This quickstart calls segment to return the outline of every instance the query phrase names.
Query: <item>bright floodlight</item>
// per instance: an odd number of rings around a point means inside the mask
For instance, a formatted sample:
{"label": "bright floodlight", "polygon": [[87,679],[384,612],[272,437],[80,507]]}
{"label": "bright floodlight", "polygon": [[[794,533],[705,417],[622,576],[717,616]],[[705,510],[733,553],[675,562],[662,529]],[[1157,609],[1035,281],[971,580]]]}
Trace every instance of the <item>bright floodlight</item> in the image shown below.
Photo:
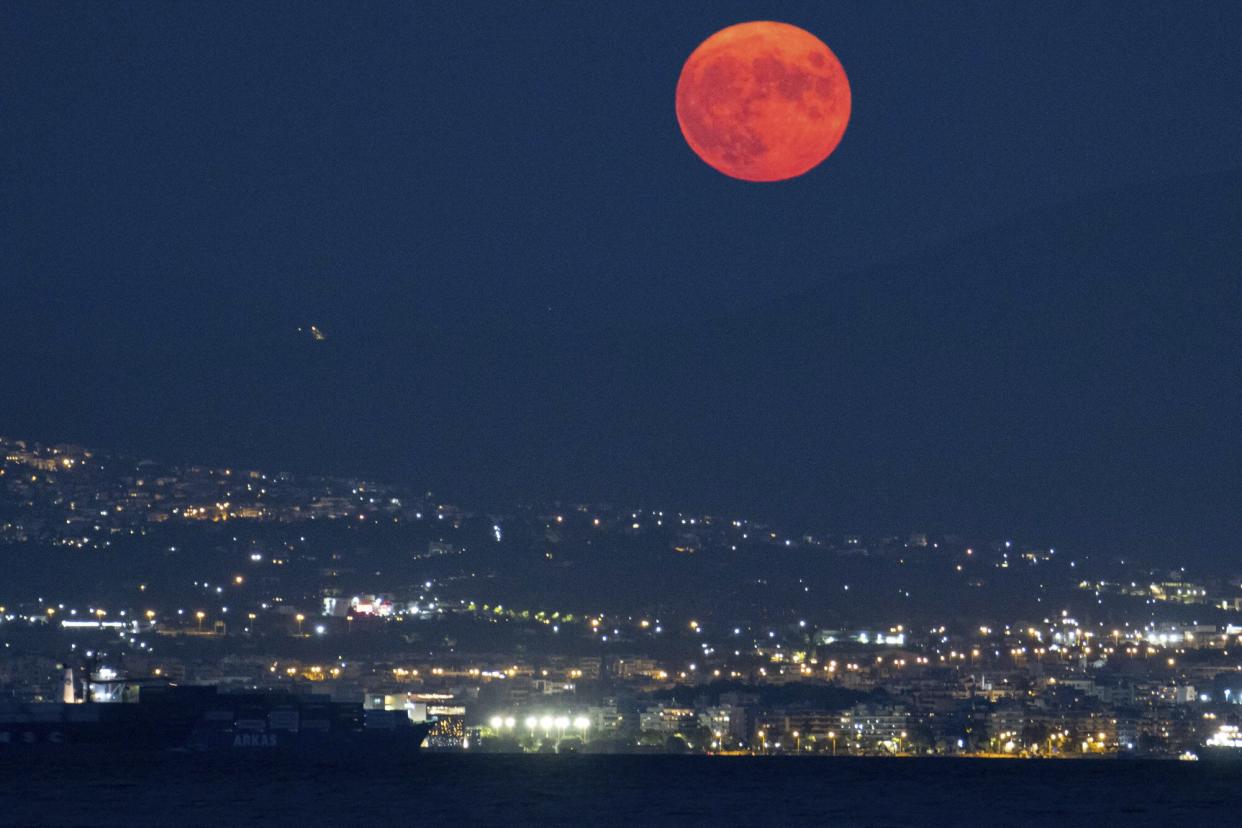
{"label": "bright floodlight", "polygon": [[503,718],[499,715],[490,717],[489,724],[493,730],[499,730],[503,725]]}

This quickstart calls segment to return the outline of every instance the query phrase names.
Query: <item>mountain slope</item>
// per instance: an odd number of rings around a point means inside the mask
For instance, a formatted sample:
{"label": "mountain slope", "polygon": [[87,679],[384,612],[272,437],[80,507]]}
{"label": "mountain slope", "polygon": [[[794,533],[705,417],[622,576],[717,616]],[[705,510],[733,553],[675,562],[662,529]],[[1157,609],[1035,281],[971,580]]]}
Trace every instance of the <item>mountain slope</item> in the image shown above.
{"label": "mountain slope", "polygon": [[829,527],[937,526],[994,531],[1010,528],[1124,550],[1135,544],[1212,554],[1242,531],[1237,513],[1239,445],[1242,176],[1228,175],[1135,192],[1111,193],[1022,219],[851,278],[831,277],[818,288],[742,316],[687,318],[677,326],[597,331],[565,325],[334,332],[322,343],[262,328],[258,317],[222,323],[218,336],[190,336],[174,350],[147,348],[142,332],[83,351],[17,353],[2,364],[6,387],[29,389],[4,406],[15,432],[226,462],[363,472],[418,481],[483,500],[535,493],[736,509]]}

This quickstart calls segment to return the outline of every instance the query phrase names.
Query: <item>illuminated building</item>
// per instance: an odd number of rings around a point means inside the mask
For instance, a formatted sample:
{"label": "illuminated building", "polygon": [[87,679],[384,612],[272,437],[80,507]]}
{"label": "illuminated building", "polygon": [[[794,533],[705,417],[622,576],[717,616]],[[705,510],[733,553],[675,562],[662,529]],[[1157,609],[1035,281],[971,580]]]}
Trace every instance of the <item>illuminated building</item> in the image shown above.
{"label": "illuminated building", "polygon": [[670,735],[680,732],[688,726],[696,723],[697,717],[694,708],[671,706],[661,703],[649,706],[640,712],[640,730],[644,732]]}

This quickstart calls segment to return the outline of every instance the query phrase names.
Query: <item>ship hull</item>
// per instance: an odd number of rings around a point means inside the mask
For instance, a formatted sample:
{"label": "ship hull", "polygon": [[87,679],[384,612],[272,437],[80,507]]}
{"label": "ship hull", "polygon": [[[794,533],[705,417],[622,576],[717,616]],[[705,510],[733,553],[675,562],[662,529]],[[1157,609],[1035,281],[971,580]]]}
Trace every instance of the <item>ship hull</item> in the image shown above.
{"label": "ship hull", "polygon": [[1210,746],[1203,746],[1194,751],[1201,761],[1214,764],[1221,764],[1242,765],[1242,748]]}
{"label": "ship hull", "polygon": [[259,759],[333,761],[382,759],[386,762],[408,760],[418,755],[422,743],[431,727],[429,723],[412,723],[399,729],[374,731],[363,730],[344,733],[309,733],[281,731],[248,731],[226,730],[192,734],[186,745],[186,750],[193,753],[228,756],[245,759]]}
{"label": "ship hull", "polygon": [[289,693],[217,693],[214,688],[159,688],[134,703],[35,704],[0,710],[0,754],[29,751],[52,752],[99,748],[116,752],[159,752],[172,751],[240,757],[338,761],[353,757],[399,761],[415,757],[433,722],[411,722],[403,711],[364,711],[360,704],[333,702],[322,696],[301,696]]}

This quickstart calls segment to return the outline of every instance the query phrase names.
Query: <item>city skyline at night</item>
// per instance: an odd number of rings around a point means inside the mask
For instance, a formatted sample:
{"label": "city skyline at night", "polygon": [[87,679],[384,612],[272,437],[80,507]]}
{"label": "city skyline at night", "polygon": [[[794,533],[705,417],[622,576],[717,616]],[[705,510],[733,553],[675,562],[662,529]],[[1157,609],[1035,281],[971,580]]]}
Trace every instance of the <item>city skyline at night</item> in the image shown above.
{"label": "city skyline at night", "polygon": [[709,3],[12,0],[0,5],[0,717],[0,826],[318,824],[958,825],[1160,828],[1236,820],[1242,703],[1242,5],[1222,1],[964,3],[714,0]]}

